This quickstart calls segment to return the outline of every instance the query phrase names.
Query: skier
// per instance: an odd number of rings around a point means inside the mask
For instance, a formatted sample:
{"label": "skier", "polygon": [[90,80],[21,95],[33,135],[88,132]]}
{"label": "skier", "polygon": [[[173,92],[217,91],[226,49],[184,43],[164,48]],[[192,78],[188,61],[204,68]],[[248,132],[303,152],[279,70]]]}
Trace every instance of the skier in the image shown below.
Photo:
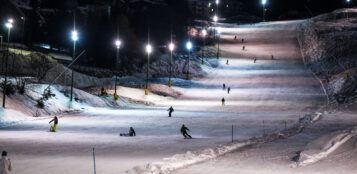
{"label": "skier", "polygon": [[257,59],[258,58],[254,58],[254,63],[256,63]]}
{"label": "skier", "polygon": [[12,169],[11,162],[9,158],[7,158],[7,153],[6,151],[2,151],[2,156],[0,160],[0,174],[9,174],[9,173]]}
{"label": "skier", "polygon": [[136,136],[136,133],[134,129],[132,128],[134,127],[130,127],[129,132],[130,133],[120,133],[120,136],[128,136],[133,137],[131,136]]}
{"label": "skier", "polygon": [[244,47],[243,45],[242,50],[245,50],[245,46]]}
{"label": "skier", "polygon": [[237,40],[237,36],[236,37],[235,35],[234,40]]}
{"label": "skier", "polygon": [[227,59],[226,64],[229,65],[229,60],[228,61]]}
{"label": "skier", "polygon": [[225,101],[224,96],[221,101],[222,101],[222,106],[224,106],[225,105]]}
{"label": "skier", "polygon": [[274,56],[272,54],[271,59],[274,60]]}
{"label": "skier", "polygon": [[242,43],[244,43],[244,39],[242,37]]}
{"label": "skier", "polygon": [[107,97],[106,96],[108,95],[106,90],[103,86],[101,89],[101,96]]}
{"label": "skier", "polygon": [[223,90],[227,89],[226,88],[226,86],[224,82],[223,84]]}
{"label": "skier", "polygon": [[51,126],[50,132],[51,131],[52,132],[56,132],[56,128],[58,124],[58,119],[56,115],[49,123],[50,125],[52,121],[53,122],[55,123]]}
{"label": "skier", "polygon": [[174,113],[174,110],[172,106],[168,109],[169,113],[169,117],[171,117],[172,113],[173,111]]}
{"label": "skier", "polygon": [[228,94],[230,93],[230,88],[229,86],[227,90]]}
{"label": "skier", "polygon": [[192,138],[187,132],[187,131],[191,131],[183,124],[181,128],[181,132],[185,139],[188,138]]}

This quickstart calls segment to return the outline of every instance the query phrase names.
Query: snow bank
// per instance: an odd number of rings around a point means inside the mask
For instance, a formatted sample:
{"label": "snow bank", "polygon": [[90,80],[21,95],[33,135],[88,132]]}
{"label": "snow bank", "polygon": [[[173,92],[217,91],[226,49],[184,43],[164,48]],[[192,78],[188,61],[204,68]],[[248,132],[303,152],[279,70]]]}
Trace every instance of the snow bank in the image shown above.
{"label": "snow bank", "polygon": [[2,108],[0,108],[0,128],[3,127],[9,126],[20,121],[24,121],[32,119],[31,118],[22,113],[11,109],[7,109],[5,110]]}
{"label": "snow bank", "polygon": [[296,166],[304,166],[315,163],[325,158],[330,154],[334,152],[348,141],[353,137],[357,135],[357,127],[344,131],[340,131],[327,135],[316,140],[309,144],[306,149],[300,153],[299,158],[296,164]]}
{"label": "snow bank", "polygon": [[[357,9],[354,8],[337,10],[331,13],[321,15],[305,21],[297,27],[297,36],[300,46],[303,59],[306,65],[310,67],[312,71],[316,74],[323,84],[329,97],[329,100],[335,103],[350,103],[356,100],[357,94],[357,59],[354,58],[357,56],[357,50],[355,49],[357,46]],[[344,78],[346,74],[348,74],[348,78]]]}
{"label": "snow bank", "polygon": [[226,145],[219,146],[214,148],[209,148],[201,151],[193,152],[189,151],[184,154],[177,154],[173,156],[168,158],[164,158],[162,161],[150,163],[145,166],[135,166],[132,170],[126,171],[126,174],[166,174],[170,173],[175,170],[206,161],[212,159],[214,159],[218,157],[237,150],[241,148],[249,145],[253,145],[259,143],[263,143],[273,141],[295,135],[303,131],[303,129],[319,120],[323,115],[320,113],[312,113],[314,114],[309,114],[299,119],[298,123],[291,128],[281,132],[265,135],[262,137],[255,138],[255,137],[245,141],[236,142]]}

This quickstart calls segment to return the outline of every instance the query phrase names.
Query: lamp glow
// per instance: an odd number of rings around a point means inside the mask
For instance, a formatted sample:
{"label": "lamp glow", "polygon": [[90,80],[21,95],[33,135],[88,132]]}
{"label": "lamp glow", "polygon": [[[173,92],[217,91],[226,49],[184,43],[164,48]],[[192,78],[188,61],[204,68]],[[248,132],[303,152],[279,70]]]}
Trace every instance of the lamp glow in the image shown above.
{"label": "lamp glow", "polygon": [[172,52],[174,50],[175,46],[173,43],[170,43],[169,46],[169,50]]}
{"label": "lamp glow", "polygon": [[192,44],[189,40],[186,44],[186,48],[189,50],[193,49],[192,48]]}
{"label": "lamp glow", "polygon": [[73,30],[72,33],[72,39],[73,41],[77,41],[78,39],[78,34],[76,30]]}
{"label": "lamp glow", "polygon": [[120,40],[116,40],[115,43],[116,47],[119,49],[121,45],[121,41]]}
{"label": "lamp glow", "polygon": [[11,19],[8,19],[8,22],[12,24],[14,22],[13,19],[9,18]]}
{"label": "lamp glow", "polygon": [[202,31],[202,36],[204,36],[204,38],[207,34],[207,32],[204,28]]}
{"label": "lamp glow", "polygon": [[219,0],[216,0],[216,4],[218,5],[219,4]]}
{"label": "lamp glow", "polygon": [[218,16],[216,14],[213,18],[214,22],[217,22],[218,20]]}
{"label": "lamp glow", "polygon": [[152,47],[149,43],[146,47],[146,51],[149,55],[152,51]]}
{"label": "lamp glow", "polygon": [[268,0],[262,0],[262,4],[265,5],[267,1]]}
{"label": "lamp glow", "polygon": [[221,34],[222,33],[222,29],[219,27],[216,29],[218,34]]}
{"label": "lamp glow", "polygon": [[13,27],[12,23],[9,22],[5,24],[6,28],[11,29]]}

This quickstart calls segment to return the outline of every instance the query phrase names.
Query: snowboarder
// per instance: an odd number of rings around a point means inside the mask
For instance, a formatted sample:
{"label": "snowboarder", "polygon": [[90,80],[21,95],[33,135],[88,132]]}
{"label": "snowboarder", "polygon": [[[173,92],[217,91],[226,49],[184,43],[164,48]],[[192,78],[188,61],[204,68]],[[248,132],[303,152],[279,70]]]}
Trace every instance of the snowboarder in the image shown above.
{"label": "snowboarder", "polygon": [[225,90],[226,88],[226,86],[224,82],[223,84],[223,88],[221,89]]}
{"label": "snowboarder", "polygon": [[244,47],[243,45],[242,50],[245,50],[245,46]]}
{"label": "snowboarder", "polygon": [[189,139],[193,138],[187,133],[187,131],[191,131],[183,124],[181,128],[181,132],[185,139],[187,138],[191,138]]}
{"label": "snowboarder", "polygon": [[50,132],[51,131],[52,132],[56,132],[56,128],[58,124],[58,119],[56,115],[49,123],[50,125],[52,121],[53,122],[55,123],[51,126]]}
{"label": "snowboarder", "polygon": [[134,129],[132,128],[134,127],[130,127],[129,132],[130,133],[120,133],[120,136],[128,136],[133,137],[131,136],[136,136],[136,133]]}
{"label": "snowboarder", "polygon": [[0,174],[9,174],[9,173],[12,169],[11,162],[9,158],[7,158],[7,153],[6,151],[2,151],[2,156],[0,160]]}
{"label": "snowboarder", "polygon": [[258,58],[254,58],[254,63],[256,63],[257,59]]}
{"label": "snowboarder", "polygon": [[228,94],[230,93],[230,88],[229,86],[227,90]]}
{"label": "snowboarder", "polygon": [[226,64],[229,65],[229,60],[228,61],[227,59]]}
{"label": "snowboarder", "polygon": [[172,112],[174,112],[174,110],[172,106],[168,109],[169,113],[169,117],[173,116],[172,115]]}
{"label": "snowboarder", "polygon": [[225,101],[224,96],[221,101],[222,102],[222,106],[226,105],[225,104]]}

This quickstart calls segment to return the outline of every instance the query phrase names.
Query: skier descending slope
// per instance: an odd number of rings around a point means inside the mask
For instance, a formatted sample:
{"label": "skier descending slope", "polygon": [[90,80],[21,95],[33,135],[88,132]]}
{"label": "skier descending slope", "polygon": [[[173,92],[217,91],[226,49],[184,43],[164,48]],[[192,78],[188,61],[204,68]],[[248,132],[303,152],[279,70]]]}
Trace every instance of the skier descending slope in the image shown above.
{"label": "skier descending slope", "polygon": [[169,117],[173,116],[172,115],[172,113],[174,110],[172,106],[168,109],[169,113]]}
{"label": "skier descending slope", "polygon": [[2,156],[0,160],[0,174],[9,174],[9,173],[12,169],[11,162],[9,158],[7,158],[7,153],[8,152],[4,151],[2,152]]}
{"label": "skier descending slope", "polygon": [[187,131],[191,131],[183,124],[181,128],[181,132],[185,139],[187,138],[191,138],[189,139],[193,138],[187,133]]}

